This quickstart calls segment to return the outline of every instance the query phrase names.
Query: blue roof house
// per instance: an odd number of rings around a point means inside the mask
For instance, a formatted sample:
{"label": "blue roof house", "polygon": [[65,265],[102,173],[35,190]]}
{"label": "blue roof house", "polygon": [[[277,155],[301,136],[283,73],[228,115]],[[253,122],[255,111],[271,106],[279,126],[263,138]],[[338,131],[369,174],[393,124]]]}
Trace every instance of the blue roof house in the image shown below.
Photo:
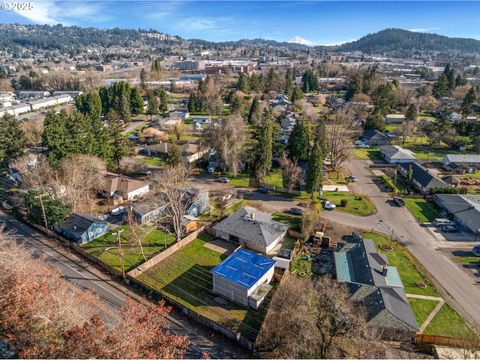
{"label": "blue roof house", "polygon": [[73,213],[60,225],[56,225],[56,230],[70,239],[80,244],[83,244],[93,240],[107,233],[109,230],[108,224],[104,221],[87,214]]}
{"label": "blue roof house", "polygon": [[233,302],[256,309],[259,307],[272,287],[269,284],[273,278],[275,261],[272,259],[246,249],[240,248],[232,254],[225,260],[214,268],[211,272],[213,276],[213,291]]}

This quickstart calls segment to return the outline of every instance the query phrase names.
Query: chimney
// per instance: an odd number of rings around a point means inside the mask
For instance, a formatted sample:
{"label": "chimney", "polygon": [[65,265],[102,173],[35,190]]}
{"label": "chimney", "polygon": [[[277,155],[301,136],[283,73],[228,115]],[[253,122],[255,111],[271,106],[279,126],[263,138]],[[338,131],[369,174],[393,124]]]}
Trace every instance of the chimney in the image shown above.
{"label": "chimney", "polygon": [[388,266],[386,265],[382,265],[382,274],[383,276],[387,276],[388,268]]}

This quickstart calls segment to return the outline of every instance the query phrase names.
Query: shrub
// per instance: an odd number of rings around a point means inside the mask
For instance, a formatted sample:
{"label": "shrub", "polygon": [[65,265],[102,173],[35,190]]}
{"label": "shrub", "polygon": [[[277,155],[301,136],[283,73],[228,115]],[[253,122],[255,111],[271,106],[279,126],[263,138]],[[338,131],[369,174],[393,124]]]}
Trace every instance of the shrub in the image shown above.
{"label": "shrub", "polygon": [[388,192],[394,192],[396,188],[391,178],[385,175],[384,175],[380,177],[380,178],[386,187]]}
{"label": "shrub", "polygon": [[342,199],[340,203],[341,208],[342,207],[346,207],[348,204],[348,200],[346,199]]}

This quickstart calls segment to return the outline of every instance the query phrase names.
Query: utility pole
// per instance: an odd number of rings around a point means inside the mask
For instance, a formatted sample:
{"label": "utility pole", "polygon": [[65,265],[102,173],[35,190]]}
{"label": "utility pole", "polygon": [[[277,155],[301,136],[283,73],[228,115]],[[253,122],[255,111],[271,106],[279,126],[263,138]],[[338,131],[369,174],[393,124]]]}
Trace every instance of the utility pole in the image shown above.
{"label": "utility pole", "polygon": [[44,223],[45,228],[48,230],[48,224],[46,216],[44,204],[42,198],[44,195],[45,194],[41,194],[34,197],[39,199],[42,212],[42,215]]}
{"label": "utility pole", "polygon": [[112,235],[117,236],[118,245],[118,249],[120,262],[122,273],[123,279],[125,280],[126,278],[124,264],[123,257],[123,253],[121,241],[121,233],[125,230],[119,230],[116,232],[112,233]]}
{"label": "utility pole", "polygon": [[394,196],[398,195],[397,194],[397,192],[398,186],[397,188],[398,174],[398,164],[397,162],[395,169],[394,186],[395,187],[394,190]]}

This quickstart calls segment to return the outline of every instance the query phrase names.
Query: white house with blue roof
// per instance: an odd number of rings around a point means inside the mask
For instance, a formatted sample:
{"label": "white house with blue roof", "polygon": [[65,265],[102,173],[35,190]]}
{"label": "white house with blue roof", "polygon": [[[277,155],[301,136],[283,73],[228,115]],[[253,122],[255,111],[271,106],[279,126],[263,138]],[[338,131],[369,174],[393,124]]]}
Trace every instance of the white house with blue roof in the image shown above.
{"label": "white house with blue roof", "polygon": [[265,299],[268,293],[272,288],[269,284],[273,278],[274,272],[275,260],[245,249],[241,248],[232,254],[225,260],[214,268],[211,272],[213,276],[213,291],[218,294],[236,303],[257,309]]}

